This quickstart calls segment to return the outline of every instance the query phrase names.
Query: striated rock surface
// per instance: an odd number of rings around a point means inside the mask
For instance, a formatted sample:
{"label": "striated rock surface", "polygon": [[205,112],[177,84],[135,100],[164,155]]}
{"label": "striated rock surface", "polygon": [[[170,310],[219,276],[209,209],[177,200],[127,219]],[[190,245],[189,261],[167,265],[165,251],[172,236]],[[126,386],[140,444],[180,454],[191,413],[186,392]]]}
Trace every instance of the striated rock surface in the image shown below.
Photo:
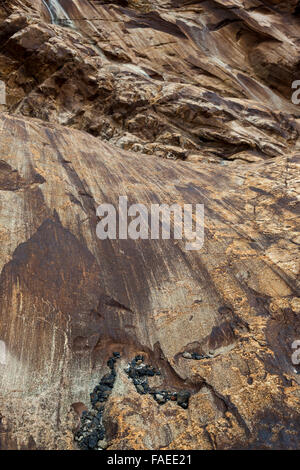
{"label": "striated rock surface", "polygon": [[[59,2],[11,0],[0,4],[0,79],[6,83],[7,107],[0,115],[0,340],[5,346],[5,361],[0,362],[0,449],[76,449],[74,437],[80,426],[79,416],[90,407],[90,394],[109,368],[106,363],[116,350],[122,355],[115,365],[116,377],[103,412],[106,449],[294,449],[300,446],[300,366],[292,364],[292,341],[300,340],[299,257],[299,107],[291,103],[292,86],[299,69],[300,28],[297,2],[247,0],[205,1],[114,1],[63,0]],[[96,208],[102,203],[118,204],[119,195],[127,196],[130,204],[205,204],[205,241],[201,251],[186,251],[185,240],[98,240]],[[148,384],[157,394],[143,393],[128,374],[128,364],[137,355],[162,375],[149,376]],[[182,399],[183,392],[190,394],[187,408],[178,405]],[[164,401],[164,390],[178,399]]]}

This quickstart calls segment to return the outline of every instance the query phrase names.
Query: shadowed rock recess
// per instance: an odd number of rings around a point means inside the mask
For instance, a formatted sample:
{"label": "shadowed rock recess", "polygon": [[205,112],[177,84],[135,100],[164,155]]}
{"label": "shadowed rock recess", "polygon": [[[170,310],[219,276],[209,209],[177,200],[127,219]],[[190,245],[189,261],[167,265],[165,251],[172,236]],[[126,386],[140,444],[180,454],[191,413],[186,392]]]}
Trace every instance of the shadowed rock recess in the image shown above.
{"label": "shadowed rock recess", "polygon": [[[292,82],[300,79],[300,8],[298,0],[130,0],[126,1],[48,0],[0,0],[0,79],[6,85],[6,105],[0,105],[0,337],[2,353],[0,363],[0,449],[297,449],[300,442],[300,365],[292,364],[293,342],[300,339],[299,258],[299,227],[300,105],[292,104]],[[205,241],[201,251],[186,251],[186,240],[101,240],[96,237],[97,207],[102,203],[118,204],[119,196],[127,196],[129,204],[205,204]]]}

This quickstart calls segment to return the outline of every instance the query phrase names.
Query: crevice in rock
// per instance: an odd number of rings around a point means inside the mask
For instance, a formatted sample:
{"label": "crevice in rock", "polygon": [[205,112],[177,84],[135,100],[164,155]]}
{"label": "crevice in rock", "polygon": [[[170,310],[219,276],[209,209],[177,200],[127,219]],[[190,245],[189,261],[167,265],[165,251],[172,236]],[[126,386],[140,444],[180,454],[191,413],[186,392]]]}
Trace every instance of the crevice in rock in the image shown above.
{"label": "crevice in rock", "polygon": [[220,393],[210,384],[204,379],[204,386],[206,386],[211,392],[213,396],[216,401],[217,407],[219,402],[220,403],[224,406],[224,410],[230,412],[236,419],[238,423],[244,431],[246,436],[249,437],[251,434],[250,430],[246,423],[244,419],[241,415],[237,407],[231,401],[229,395],[225,396]]}
{"label": "crevice in rock", "polygon": [[231,24],[239,22],[240,24],[241,22],[241,20],[236,18],[234,19],[225,19],[221,21],[217,24],[210,28],[211,31],[217,31]]}

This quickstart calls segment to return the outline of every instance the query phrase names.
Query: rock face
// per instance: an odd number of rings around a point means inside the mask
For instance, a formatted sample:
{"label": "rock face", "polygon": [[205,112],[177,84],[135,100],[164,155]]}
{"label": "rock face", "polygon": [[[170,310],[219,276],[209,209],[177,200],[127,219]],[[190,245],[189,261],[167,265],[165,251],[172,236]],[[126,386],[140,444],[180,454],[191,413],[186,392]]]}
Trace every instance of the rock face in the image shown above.
{"label": "rock face", "polygon": [[[300,439],[300,367],[292,362],[292,342],[300,340],[299,257],[299,107],[291,102],[292,82],[297,79],[300,30],[297,2],[251,0],[197,1],[125,1],[105,2],[81,0],[0,2],[0,79],[6,83],[7,107],[0,115],[0,261],[1,265],[0,300],[0,449],[75,449],[82,411],[92,417],[90,394],[110,368],[107,362],[117,350],[121,356],[114,366],[115,382],[103,402],[100,449],[296,449]],[[130,204],[205,204],[205,240],[201,251],[186,251],[186,240],[98,240],[96,208],[103,202],[118,206],[119,196],[127,196]]]}

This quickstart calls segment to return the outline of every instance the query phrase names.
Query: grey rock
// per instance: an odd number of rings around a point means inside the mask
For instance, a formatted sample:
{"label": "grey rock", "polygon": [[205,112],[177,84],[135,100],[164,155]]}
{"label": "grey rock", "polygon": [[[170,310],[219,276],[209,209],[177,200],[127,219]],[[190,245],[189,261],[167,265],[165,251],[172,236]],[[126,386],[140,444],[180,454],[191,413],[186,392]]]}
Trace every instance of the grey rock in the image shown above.
{"label": "grey rock", "polygon": [[161,394],[156,394],[155,397],[158,403],[165,403],[165,397]]}
{"label": "grey rock", "polygon": [[186,359],[192,359],[192,357],[191,353],[187,352],[185,352],[181,355]]}
{"label": "grey rock", "polygon": [[136,390],[137,388],[138,392],[144,394],[144,388],[141,384],[137,384],[139,385],[136,385]]}
{"label": "grey rock", "polygon": [[108,446],[108,441],[107,443],[106,439],[102,439],[104,440],[99,440],[97,444],[99,446],[97,447],[101,449],[99,450],[103,449],[106,449]]}

